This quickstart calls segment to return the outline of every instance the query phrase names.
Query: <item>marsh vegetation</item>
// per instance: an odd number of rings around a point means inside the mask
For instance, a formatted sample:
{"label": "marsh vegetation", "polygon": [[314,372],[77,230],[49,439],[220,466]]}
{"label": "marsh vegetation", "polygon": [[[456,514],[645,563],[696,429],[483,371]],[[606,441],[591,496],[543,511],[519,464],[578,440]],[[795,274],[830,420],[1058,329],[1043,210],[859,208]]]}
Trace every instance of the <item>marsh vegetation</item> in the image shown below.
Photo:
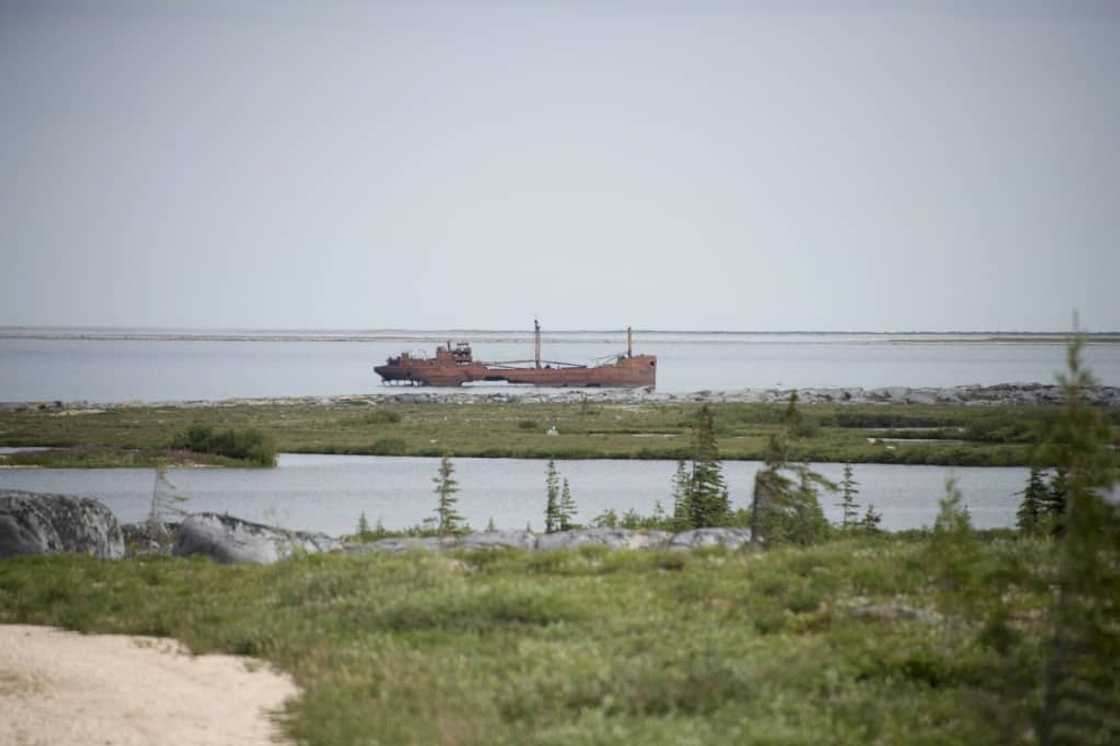
{"label": "marsh vegetation", "polygon": [[[56,446],[69,449],[8,457],[8,463],[60,466],[139,466],[169,459],[225,464],[217,454],[175,449],[177,435],[193,428],[259,432],[279,452],[452,457],[688,459],[691,453],[691,428],[701,404],[549,404],[513,402],[502,404],[369,404],[361,400],[353,404],[306,404],[240,405],[201,407],[124,407],[70,417],[32,408],[0,411],[0,445]],[[788,456],[792,461],[998,466],[1030,465],[1032,450],[1055,419],[1058,408],[907,405],[836,405],[800,405],[799,436],[790,442]],[[772,436],[785,430],[786,406],[763,404],[710,404],[721,460],[765,460]],[[1114,442],[1120,435],[1120,409],[1107,414]]]}

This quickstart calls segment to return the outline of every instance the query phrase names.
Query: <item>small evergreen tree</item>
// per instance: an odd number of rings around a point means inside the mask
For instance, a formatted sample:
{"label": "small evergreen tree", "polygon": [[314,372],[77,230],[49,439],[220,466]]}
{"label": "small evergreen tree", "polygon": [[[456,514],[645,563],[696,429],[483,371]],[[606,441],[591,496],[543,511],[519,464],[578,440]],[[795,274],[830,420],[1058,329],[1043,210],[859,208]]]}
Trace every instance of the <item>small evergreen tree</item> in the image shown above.
{"label": "small evergreen tree", "polygon": [[798,487],[793,504],[793,514],[788,533],[789,540],[795,544],[806,545],[814,543],[827,537],[830,527],[819,502],[813,478],[814,472],[804,467],[798,473]]}
{"label": "small evergreen tree", "polygon": [[360,515],[357,526],[357,535],[362,536],[369,534],[371,530],[365,511],[363,510]]}
{"label": "small evergreen tree", "polygon": [[787,405],[783,415],[783,423],[788,433],[795,437],[799,434],[802,424],[802,416],[797,406],[799,398],[796,388],[790,392]]}
{"label": "small evergreen tree", "polygon": [[493,517],[491,516],[489,519],[485,530],[488,532],[496,531],[496,529]]}
{"label": "small evergreen tree", "polygon": [[560,525],[559,530],[566,531],[573,529],[576,525],[574,521],[577,511],[568,479],[564,478],[562,482],[562,488],[559,509],[559,519]]}
{"label": "small evergreen tree", "polygon": [[772,436],[765,467],[756,473],[752,495],[751,516],[751,543],[759,544],[776,539],[781,532],[780,519],[788,501],[788,496],[793,483],[790,478],[781,473],[785,461],[774,461],[774,437]]}
{"label": "small evergreen tree", "polygon": [[1069,489],[1067,468],[1059,464],[1050,479],[1048,484],[1043,502],[1043,513],[1053,536],[1061,536],[1064,532],[1067,497]]}
{"label": "small evergreen tree", "polygon": [[935,520],[934,535],[955,536],[971,532],[971,521],[969,512],[963,501],[955,479],[951,478],[946,482],[946,494],[939,502],[939,513]]}
{"label": "small evergreen tree", "polygon": [[1053,634],[1044,685],[1043,705],[1038,731],[1040,743],[1046,746],[1053,744],[1120,743],[1120,677],[1116,673],[1116,662],[1120,657],[1120,538],[1120,507],[1106,498],[1118,478],[1117,456],[1110,448],[1111,430],[1101,415],[1084,401],[1084,390],[1096,383],[1080,361],[1083,339],[1079,335],[1069,344],[1067,373],[1059,378],[1064,390],[1065,405],[1042,449],[1042,461],[1056,464],[1062,477],[1061,492],[1065,510],[1061,517],[1062,533],[1059,546],[1058,590],[1052,610]]}
{"label": "small evergreen tree", "polygon": [[148,538],[156,543],[160,548],[167,548],[172,538],[166,527],[166,523],[172,519],[178,519],[186,513],[180,505],[190,498],[175,493],[176,487],[167,476],[167,465],[161,462],[156,467],[155,480],[147,523],[148,527]]}
{"label": "small evergreen tree", "polygon": [[714,415],[706,403],[699,410],[693,430],[693,456],[686,503],[689,528],[698,528],[725,525],[730,517],[730,502],[722,471],[714,425]]}
{"label": "small evergreen tree", "polygon": [[550,459],[547,465],[546,474],[546,491],[547,497],[545,513],[545,533],[553,533],[559,530],[562,522],[560,510],[560,483],[554,460]]}
{"label": "small evergreen tree", "polygon": [[1045,481],[1043,470],[1037,467],[1031,467],[1026,487],[1019,493],[1022,497],[1017,513],[1017,527],[1019,531],[1027,535],[1034,535],[1039,533],[1045,519],[1046,505],[1050,493]]}
{"label": "small evergreen tree", "polygon": [[613,529],[619,527],[619,517],[614,509],[607,509],[592,518],[591,525],[597,528],[609,528]]}
{"label": "small evergreen tree", "polygon": [[674,530],[681,531],[688,529],[690,525],[689,496],[691,477],[685,460],[678,460],[676,471],[672,479],[672,497],[673,513],[672,518]]}
{"label": "small evergreen tree", "polygon": [[882,519],[882,515],[876,511],[873,504],[869,504],[864,515],[859,524],[861,529],[865,532],[870,534],[874,534],[880,531],[879,527]]}
{"label": "small evergreen tree", "polygon": [[772,543],[791,542],[806,544],[821,540],[827,536],[828,526],[818,500],[818,489],[836,490],[837,486],[805,464],[790,461],[788,453],[788,435],[771,435],[767,449],[765,467],[756,473],[751,510],[752,543]]}
{"label": "small evergreen tree", "polygon": [[437,476],[432,480],[436,485],[434,492],[439,496],[436,512],[435,528],[440,534],[453,533],[462,529],[462,518],[456,510],[457,499],[454,494],[459,491],[458,482],[453,478],[454,468],[449,457],[445,454],[442,458]]}
{"label": "small evergreen tree", "polygon": [[945,494],[939,502],[939,512],[935,521],[931,541],[928,547],[926,564],[931,568],[938,583],[940,602],[948,612],[968,614],[975,606],[981,594],[991,594],[980,579],[982,571],[978,567],[979,546],[972,528],[970,515],[955,480],[951,477],[945,484]]}
{"label": "small evergreen tree", "polygon": [[842,510],[841,528],[848,529],[854,527],[858,521],[858,512],[859,504],[855,502],[855,495],[859,494],[858,483],[854,480],[852,463],[845,463],[843,470],[843,476],[840,484],[842,499],[838,505]]}

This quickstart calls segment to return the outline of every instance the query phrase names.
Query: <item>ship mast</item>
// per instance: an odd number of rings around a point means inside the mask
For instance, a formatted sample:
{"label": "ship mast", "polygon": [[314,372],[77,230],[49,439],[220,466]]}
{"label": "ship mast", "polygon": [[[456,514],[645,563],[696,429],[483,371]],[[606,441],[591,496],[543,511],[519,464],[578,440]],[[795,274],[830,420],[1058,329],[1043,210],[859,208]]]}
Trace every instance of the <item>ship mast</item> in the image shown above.
{"label": "ship mast", "polygon": [[539,321],[535,318],[534,321],[534,352],[535,368],[541,368],[541,341]]}
{"label": "ship mast", "polygon": [[627,358],[632,357],[632,330],[629,325],[627,328]]}

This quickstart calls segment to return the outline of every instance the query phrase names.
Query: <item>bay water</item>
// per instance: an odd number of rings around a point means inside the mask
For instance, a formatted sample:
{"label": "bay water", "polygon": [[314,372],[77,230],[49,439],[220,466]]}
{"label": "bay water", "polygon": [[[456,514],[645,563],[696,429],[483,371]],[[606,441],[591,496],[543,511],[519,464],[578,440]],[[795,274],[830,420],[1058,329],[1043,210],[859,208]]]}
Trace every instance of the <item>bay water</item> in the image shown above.
{"label": "bay water", "polygon": [[[434,352],[435,346],[449,340],[472,339],[476,359],[491,361],[526,360],[531,356],[529,338],[512,333],[433,331],[424,332],[302,333],[103,332],[99,335],[70,329],[46,334],[25,330],[0,332],[0,401],[86,401],[99,402],[204,400],[249,397],[318,396],[377,393],[393,390],[381,384],[372,367],[403,351]],[[782,334],[647,332],[636,334],[635,351],[658,355],[657,391],[672,393],[750,388],[871,387],[889,386],[934,387],[970,384],[1052,383],[1064,364],[1065,344],[1055,337],[956,335],[822,334]],[[557,332],[544,336],[545,359],[588,364],[625,351],[625,333]],[[1103,384],[1120,385],[1120,342],[1090,342],[1085,351],[1085,361]],[[500,384],[475,384],[467,388],[474,391],[540,392],[536,389]]]}

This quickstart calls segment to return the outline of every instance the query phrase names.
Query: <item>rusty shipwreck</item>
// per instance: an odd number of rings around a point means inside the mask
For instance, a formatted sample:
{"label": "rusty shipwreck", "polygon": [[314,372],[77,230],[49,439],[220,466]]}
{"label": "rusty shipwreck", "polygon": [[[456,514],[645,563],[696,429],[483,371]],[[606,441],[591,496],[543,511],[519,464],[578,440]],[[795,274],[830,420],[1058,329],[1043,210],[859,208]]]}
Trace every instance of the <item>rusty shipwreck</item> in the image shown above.
{"label": "rusty shipwreck", "polygon": [[633,355],[632,330],[627,327],[627,348],[625,353],[614,355],[610,361],[595,365],[585,365],[541,359],[541,331],[539,323],[534,320],[533,359],[496,362],[485,362],[474,360],[469,342],[448,343],[437,348],[435,357],[421,357],[404,352],[397,356],[388,358],[385,364],[373,368],[384,383],[429,386],[457,386],[471,382],[505,382],[546,387],[621,387],[625,388],[656,387],[656,355]]}

